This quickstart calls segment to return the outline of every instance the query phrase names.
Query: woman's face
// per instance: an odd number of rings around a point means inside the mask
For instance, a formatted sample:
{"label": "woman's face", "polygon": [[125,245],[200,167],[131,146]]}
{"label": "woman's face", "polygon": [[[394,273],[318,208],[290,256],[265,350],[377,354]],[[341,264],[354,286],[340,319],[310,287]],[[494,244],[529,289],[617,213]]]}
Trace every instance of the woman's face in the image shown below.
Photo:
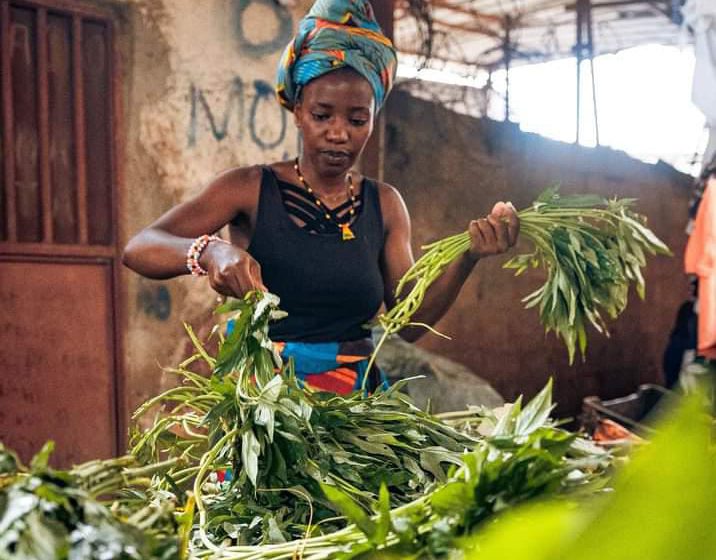
{"label": "woman's face", "polygon": [[372,131],[375,107],[372,88],[367,80],[354,71],[347,69],[342,69],[331,72],[311,81],[304,87],[301,98],[294,108],[295,121],[302,134],[304,156],[319,174],[329,176],[336,176],[349,170],[361,153]]}

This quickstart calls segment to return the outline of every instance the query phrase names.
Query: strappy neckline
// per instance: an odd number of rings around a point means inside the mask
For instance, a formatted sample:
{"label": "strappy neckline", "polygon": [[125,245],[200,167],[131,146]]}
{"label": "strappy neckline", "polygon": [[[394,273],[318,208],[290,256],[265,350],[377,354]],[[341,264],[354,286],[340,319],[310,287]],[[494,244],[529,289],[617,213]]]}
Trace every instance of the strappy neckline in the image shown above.
{"label": "strappy neckline", "polygon": [[[349,200],[345,201],[334,208],[324,207],[334,219],[329,222],[323,215],[324,210],[318,208],[308,193],[300,186],[280,178],[273,168],[266,166],[268,171],[274,180],[282,203],[283,215],[298,229],[310,235],[333,236],[341,233],[338,223],[345,219],[345,214],[350,211],[351,205]],[[364,177],[361,181],[361,187],[359,192],[356,196],[356,214],[349,224],[353,226],[357,225],[363,213],[363,208],[365,204],[365,191],[366,181]]]}

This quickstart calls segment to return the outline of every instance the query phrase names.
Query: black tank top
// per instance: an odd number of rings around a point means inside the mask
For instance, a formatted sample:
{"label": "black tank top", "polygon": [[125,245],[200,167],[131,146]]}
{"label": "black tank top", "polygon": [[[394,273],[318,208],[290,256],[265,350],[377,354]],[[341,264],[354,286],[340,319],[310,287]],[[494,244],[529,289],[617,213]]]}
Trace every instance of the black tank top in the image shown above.
{"label": "black tank top", "polygon": [[371,335],[364,325],[374,318],[383,301],[383,280],[380,268],[380,258],[384,242],[384,233],[377,184],[364,178],[362,185],[362,202],[360,212],[351,227],[356,239],[343,241],[340,232],[320,234],[312,233],[302,228],[292,220],[283,204],[276,175],[269,167],[263,167],[261,185],[255,230],[248,251],[260,263],[264,284],[281,299],[280,307],[288,313],[287,317],[270,326],[270,336],[275,341],[338,342],[358,339]]}

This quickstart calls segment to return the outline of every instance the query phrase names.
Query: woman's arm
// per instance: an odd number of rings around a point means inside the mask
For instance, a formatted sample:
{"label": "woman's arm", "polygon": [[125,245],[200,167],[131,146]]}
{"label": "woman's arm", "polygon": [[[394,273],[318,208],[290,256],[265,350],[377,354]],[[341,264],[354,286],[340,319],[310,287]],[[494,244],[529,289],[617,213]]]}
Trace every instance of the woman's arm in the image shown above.
{"label": "woman's arm", "polygon": [[[469,227],[472,243],[470,250],[448,266],[444,272],[430,287],[420,308],[413,316],[412,321],[433,325],[445,314],[455,300],[462,286],[479,259],[491,255],[503,253],[515,244],[519,230],[519,220],[513,207],[499,201],[487,217],[470,222]],[[398,191],[387,185],[381,185],[381,204],[386,232],[382,266],[385,285],[385,304],[390,309],[395,303],[394,291],[400,279],[414,263],[411,242],[411,226],[408,211]],[[416,340],[426,332],[424,328],[404,328],[399,335],[410,342]]]}
{"label": "woman's arm", "polygon": [[[259,167],[232,169],[217,177],[203,191],[193,198],[172,208],[153,223],[130,239],[123,253],[123,263],[140,274],[154,279],[165,279],[189,273],[186,264],[187,252],[195,239],[201,235],[215,233],[238,215],[248,216],[252,230],[257,206],[261,172]],[[258,264],[246,251],[251,232],[247,232],[243,246],[212,242],[206,247],[199,261],[202,267],[208,271],[211,286],[220,293],[240,297],[250,289],[264,289]]]}

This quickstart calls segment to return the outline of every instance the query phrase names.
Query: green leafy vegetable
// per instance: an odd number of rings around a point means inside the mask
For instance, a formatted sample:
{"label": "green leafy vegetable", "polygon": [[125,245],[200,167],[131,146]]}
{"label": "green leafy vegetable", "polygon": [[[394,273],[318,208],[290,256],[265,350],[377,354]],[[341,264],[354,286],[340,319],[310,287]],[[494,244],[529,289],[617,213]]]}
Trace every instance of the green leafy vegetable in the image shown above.
{"label": "green leafy vegetable", "polygon": [[[131,451],[147,464],[169,459],[175,460],[151,484],[155,492],[171,492],[181,504],[190,489],[195,499],[201,546],[210,548],[229,538],[237,542],[256,545],[276,542],[279,534],[286,540],[301,538],[311,531],[328,532],[346,525],[345,516],[357,518],[354,510],[349,514],[342,506],[354,502],[367,518],[381,504],[395,507],[415,499],[444,479],[450,465],[461,465],[464,451],[473,447],[477,441],[418,409],[401,391],[404,382],[369,396],[357,392],[347,397],[313,390],[301,384],[275,352],[268,335],[268,322],[277,315],[277,298],[269,294],[251,294],[242,300],[230,301],[218,310],[231,314],[234,323],[214,359],[190,331],[197,353],[172,372],[181,378],[183,384],[147,402],[134,415],[140,417],[160,405],[171,411],[157,416],[151,428],[134,432]],[[189,370],[192,364],[201,359],[214,368],[212,377],[203,377]],[[348,496],[351,501],[335,503],[322,492],[323,487],[335,497]],[[234,475],[231,481],[221,481],[217,474],[228,470]]]}
{"label": "green leafy vegetable", "polygon": [[[571,364],[578,347],[583,357],[587,346],[586,324],[590,323],[601,333],[608,334],[604,313],[613,320],[626,308],[629,285],[635,284],[639,297],[645,297],[645,283],[641,270],[646,264],[645,253],[669,255],[671,251],[647,228],[645,218],[632,210],[634,199],[603,199],[590,195],[561,196],[556,188],[549,188],[530,207],[520,211],[521,236],[534,243],[534,252],[514,256],[505,266],[519,275],[531,268],[544,268],[548,278],[540,288],[523,299],[527,308],[537,307],[546,332],[553,331],[565,341]],[[470,233],[464,232],[424,246],[424,253],[399,282],[396,291],[398,303],[378,319],[385,332],[377,346],[375,356],[388,336],[411,324],[411,318],[420,307],[428,288],[444,271],[446,267],[470,248]],[[401,296],[410,285],[407,295]]]}
{"label": "green leafy vegetable", "polygon": [[532,560],[564,560],[575,558],[586,560],[629,560],[642,557],[651,560],[711,559],[716,557],[716,536],[711,523],[716,516],[716,453],[712,438],[713,421],[703,411],[703,395],[699,393],[686,399],[670,416],[665,418],[652,442],[639,451],[614,480],[614,491],[598,499],[580,503],[551,501],[509,511],[480,533],[459,544],[464,558],[479,560],[528,557]]}
{"label": "green leafy vegetable", "polygon": [[[139,482],[151,469],[137,469],[133,459],[127,457],[105,461],[94,461],[77,467],[71,471],[58,471],[48,467],[48,461],[54,445],[50,441],[33,459],[29,469],[25,469],[8,450],[0,449],[0,456],[6,464],[0,483],[0,558],[24,560],[102,560],[110,558],[120,560],[168,560],[179,556],[179,541],[174,535],[175,527],[171,514],[172,503],[144,503],[128,518],[117,516],[98,501],[98,495],[113,492]],[[13,457],[14,461],[8,469],[6,457]]]}

